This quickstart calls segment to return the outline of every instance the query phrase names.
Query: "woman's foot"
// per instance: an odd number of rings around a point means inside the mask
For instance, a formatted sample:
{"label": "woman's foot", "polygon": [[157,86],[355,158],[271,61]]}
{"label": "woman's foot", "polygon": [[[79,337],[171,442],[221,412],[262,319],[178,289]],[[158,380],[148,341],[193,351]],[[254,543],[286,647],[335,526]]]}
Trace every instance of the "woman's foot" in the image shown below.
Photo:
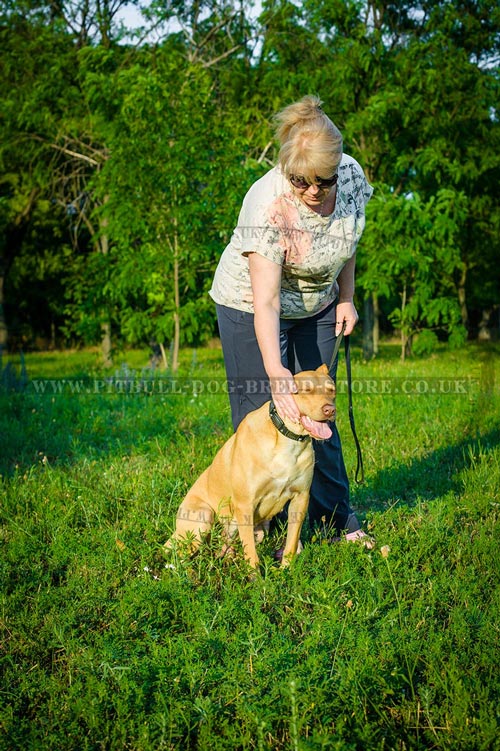
{"label": "woman's foot", "polygon": [[340,539],[344,539],[349,542],[358,542],[362,544],[366,549],[371,550],[375,547],[375,540],[368,535],[363,531],[363,530],[359,529],[357,530],[346,534]]}

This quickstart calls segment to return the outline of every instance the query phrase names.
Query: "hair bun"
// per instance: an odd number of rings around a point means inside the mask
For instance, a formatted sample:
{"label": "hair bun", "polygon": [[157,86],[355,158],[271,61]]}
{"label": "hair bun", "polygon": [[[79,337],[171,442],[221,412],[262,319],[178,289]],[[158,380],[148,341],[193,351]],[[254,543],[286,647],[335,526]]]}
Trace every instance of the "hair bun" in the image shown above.
{"label": "hair bun", "polygon": [[276,126],[276,134],[280,143],[283,144],[290,136],[291,131],[297,126],[304,126],[307,128],[310,124],[314,127],[313,123],[327,118],[321,107],[322,103],[321,99],[315,95],[306,95],[301,99],[285,108],[276,114],[275,118]]}
{"label": "hair bun", "polygon": [[317,96],[313,95],[307,95],[296,103],[297,111],[297,120],[313,118],[318,116],[318,114],[323,114],[321,99]]}
{"label": "hair bun", "polygon": [[339,130],[323,110],[321,99],[315,95],[308,95],[286,107],[275,115],[276,129],[276,135],[280,144],[279,162],[284,174],[312,175],[313,179],[317,175],[328,176],[332,174],[338,166],[342,153],[342,136]]}

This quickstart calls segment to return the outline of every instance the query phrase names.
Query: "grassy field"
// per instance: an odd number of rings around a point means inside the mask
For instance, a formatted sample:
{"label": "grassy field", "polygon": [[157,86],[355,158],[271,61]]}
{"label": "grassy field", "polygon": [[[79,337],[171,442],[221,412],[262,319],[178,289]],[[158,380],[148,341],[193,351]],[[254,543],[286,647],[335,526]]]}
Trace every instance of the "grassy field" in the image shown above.
{"label": "grassy field", "polygon": [[[26,355],[24,375],[19,357],[3,359],[0,389],[0,532],[1,612],[0,749],[48,751],[197,749],[214,751],[265,750],[500,749],[500,707],[498,661],[500,642],[500,562],[499,545],[500,433],[499,346],[474,345],[400,363],[397,346],[386,343],[377,359],[365,364],[354,347],[355,417],[364,455],[366,483],[352,486],[353,504],[378,544],[372,552],[347,543],[327,545],[306,528],[304,550],[288,571],[278,570],[271,555],[280,542],[277,533],[261,545],[262,576],[252,582],[240,556],[231,562],[217,557],[216,537],[188,565],[166,570],[159,550],[172,529],[176,509],[188,487],[231,433],[221,354],[217,348],[182,352],[182,369],[174,381],[147,370],[147,352],[125,352],[111,372],[101,372],[95,351]],[[349,429],[343,363],[339,368],[338,422],[350,476],[354,474],[356,455]]]}

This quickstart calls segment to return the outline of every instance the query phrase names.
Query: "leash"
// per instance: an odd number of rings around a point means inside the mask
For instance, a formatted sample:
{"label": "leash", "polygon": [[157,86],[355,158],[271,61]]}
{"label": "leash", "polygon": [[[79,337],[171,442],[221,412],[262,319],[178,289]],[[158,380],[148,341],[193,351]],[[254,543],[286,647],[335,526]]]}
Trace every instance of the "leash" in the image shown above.
{"label": "leash", "polygon": [[348,401],[349,420],[354,441],[356,446],[357,456],[357,465],[355,475],[355,481],[359,484],[364,483],[364,472],[361,448],[356,431],[354,418],[352,398],[352,381],[350,351],[350,336],[344,336],[346,322],[344,321],[342,325],[342,329],[336,340],[332,356],[328,370],[331,371],[338,355],[342,339],[344,339],[344,346],[346,365]]}

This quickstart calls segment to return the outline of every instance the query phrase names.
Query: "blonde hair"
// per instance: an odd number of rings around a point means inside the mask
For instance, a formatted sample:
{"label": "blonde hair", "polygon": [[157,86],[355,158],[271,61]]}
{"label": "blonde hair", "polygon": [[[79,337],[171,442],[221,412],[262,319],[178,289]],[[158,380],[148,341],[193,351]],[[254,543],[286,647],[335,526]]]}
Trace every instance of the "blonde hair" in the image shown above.
{"label": "blonde hair", "polygon": [[326,178],[331,176],[335,172],[342,157],[342,136],[339,130],[321,108],[322,101],[317,96],[309,95],[286,107],[275,116],[277,138],[280,144],[279,163],[284,174],[288,178],[292,175],[299,175],[312,182],[319,176]]}

